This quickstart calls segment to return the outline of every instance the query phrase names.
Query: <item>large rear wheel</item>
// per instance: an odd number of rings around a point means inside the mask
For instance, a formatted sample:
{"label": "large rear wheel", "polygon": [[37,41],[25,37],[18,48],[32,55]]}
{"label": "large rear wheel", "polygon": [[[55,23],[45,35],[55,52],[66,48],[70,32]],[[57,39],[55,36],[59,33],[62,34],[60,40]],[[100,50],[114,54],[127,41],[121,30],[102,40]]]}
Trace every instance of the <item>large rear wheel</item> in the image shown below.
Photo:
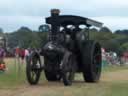
{"label": "large rear wheel", "polygon": [[83,76],[85,81],[88,82],[95,82],[99,81],[100,77],[102,64],[101,61],[102,56],[101,55],[101,47],[99,43],[92,41],[87,41],[85,46],[83,47],[82,54],[82,59],[83,67],[82,65],[83,69]]}

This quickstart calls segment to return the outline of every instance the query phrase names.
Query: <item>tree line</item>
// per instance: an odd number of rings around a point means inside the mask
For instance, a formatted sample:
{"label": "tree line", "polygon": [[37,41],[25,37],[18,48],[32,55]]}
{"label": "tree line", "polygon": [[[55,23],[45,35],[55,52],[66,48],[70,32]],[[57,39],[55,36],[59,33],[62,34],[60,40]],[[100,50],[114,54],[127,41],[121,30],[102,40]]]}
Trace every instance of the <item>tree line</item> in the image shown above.
{"label": "tree line", "polygon": [[[100,43],[106,50],[107,51],[112,51],[117,52],[118,55],[121,55],[123,52],[128,51],[128,30],[117,30],[114,32],[112,32],[109,28],[105,27],[103,27],[99,30],[94,28],[92,28],[88,31],[90,31],[90,38],[95,40],[99,42],[100,42]],[[41,32],[40,28],[41,29],[39,26],[39,31],[32,31],[30,28],[26,27],[21,27],[21,28],[15,31],[16,32],[7,33],[3,33],[3,31],[0,27],[0,34],[4,34],[4,35],[7,39],[8,43],[7,41],[8,44],[7,44],[9,48],[14,48],[18,47],[25,48],[40,48],[46,43],[47,37],[47,32],[43,32],[43,29]],[[85,31],[86,33],[86,30]]]}

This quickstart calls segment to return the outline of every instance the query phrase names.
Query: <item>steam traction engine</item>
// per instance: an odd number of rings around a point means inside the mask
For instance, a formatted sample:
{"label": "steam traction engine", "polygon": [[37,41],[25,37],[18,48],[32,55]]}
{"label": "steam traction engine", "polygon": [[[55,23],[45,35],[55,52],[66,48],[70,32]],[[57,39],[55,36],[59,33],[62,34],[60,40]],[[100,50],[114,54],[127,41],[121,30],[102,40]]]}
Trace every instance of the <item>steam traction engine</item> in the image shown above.
{"label": "steam traction engine", "polygon": [[[51,31],[49,31],[49,39],[46,45],[42,48],[41,52],[33,52],[27,61],[26,73],[28,82],[33,85],[38,83],[42,69],[44,72],[45,76],[48,81],[58,81],[62,80],[65,86],[70,85],[71,85],[74,78],[75,73],[78,72],[82,72],[85,81],[88,82],[96,82],[99,80],[101,72],[101,47],[99,43],[95,41],[91,40],[89,40],[89,27],[92,26],[101,27],[102,23],[86,18],[78,16],[68,15],[59,15],[60,11],[57,9],[55,9],[51,10],[51,16],[47,18],[46,19],[46,23],[51,25]],[[87,27],[85,31],[87,32],[84,32],[80,25]],[[43,64],[41,57],[43,56],[44,58],[44,62]]]}

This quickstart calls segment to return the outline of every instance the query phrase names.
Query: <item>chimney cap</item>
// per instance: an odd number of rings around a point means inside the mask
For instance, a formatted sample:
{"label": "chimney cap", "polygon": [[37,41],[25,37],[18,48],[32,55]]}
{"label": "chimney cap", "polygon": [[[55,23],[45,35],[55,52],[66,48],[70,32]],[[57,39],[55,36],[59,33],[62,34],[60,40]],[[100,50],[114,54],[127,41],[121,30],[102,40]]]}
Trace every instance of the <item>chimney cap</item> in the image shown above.
{"label": "chimney cap", "polygon": [[51,13],[54,14],[59,14],[60,12],[60,10],[58,9],[51,9]]}

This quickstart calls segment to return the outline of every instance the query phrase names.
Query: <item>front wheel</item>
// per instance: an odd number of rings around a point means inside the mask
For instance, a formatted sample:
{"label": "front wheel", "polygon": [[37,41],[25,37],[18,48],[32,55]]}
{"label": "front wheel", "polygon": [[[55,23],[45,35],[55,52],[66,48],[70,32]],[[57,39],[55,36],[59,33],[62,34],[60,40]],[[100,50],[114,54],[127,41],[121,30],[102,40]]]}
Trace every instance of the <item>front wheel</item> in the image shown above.
{"label": "front wheel", "polygon": [[26,72],[27,79],[30,84],[33,85],[37,84],[39,80],[41,72],[40,67],[41,69],[40,59],[38,54],[37,53],[33,53],[32,55],[28,57],[27,61]]}

